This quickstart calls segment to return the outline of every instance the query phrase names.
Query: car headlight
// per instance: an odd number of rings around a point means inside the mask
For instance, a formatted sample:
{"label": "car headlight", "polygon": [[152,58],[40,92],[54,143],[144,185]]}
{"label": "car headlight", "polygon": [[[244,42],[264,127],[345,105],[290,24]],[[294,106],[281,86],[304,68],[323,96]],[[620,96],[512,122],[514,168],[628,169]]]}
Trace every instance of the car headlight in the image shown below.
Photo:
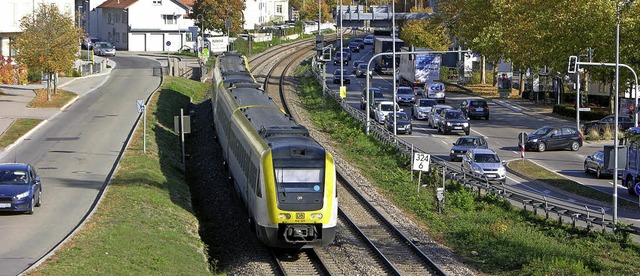
{"label": "car headlight", "polygon": [[411,124],[407,124],[406,126],[405,124],[405,128],[410,128],[411,126]]}
{"label": "car headlight", "polygon": [[447,126],[451,126],[452,124],[449,122],[446,123]]}
{"label": "car headlight", "polygon": [[469,123],[463,123],[463,124],[464,127],[468,127],[469,125]]}
{"label": "car headlight", "polygon": [[312,213],[310,216],[311,219],[322,219],[323,215],[320,213]]}
{"label": "car headlight", "polygon": [[536,138],[534,139],[528,140],[534,143],[537,143],[538,141],[538,139]]}
{"label": "car headlight", "polygon": [[450,153],[453,154],[456,152],[452,149],[451,151],[450,149]]}
{"label": "car headlight", "polygon": [[291,218],[291,215],[287,213],[282,213],[278,214],[279,219],[287,219],[287,220]]}
{"label": "car headlight", "polygon": [[30,191],[26,191],[26,192],[21,193],[13,197],[16,198],[14,199],[20,200],[29,196],[30,195]]}
{"label": "car headlight", "polygon": [[476,165],[473,165],[472,168],[473,171],[480,174],[483,174],[483,170],[480,166]]}

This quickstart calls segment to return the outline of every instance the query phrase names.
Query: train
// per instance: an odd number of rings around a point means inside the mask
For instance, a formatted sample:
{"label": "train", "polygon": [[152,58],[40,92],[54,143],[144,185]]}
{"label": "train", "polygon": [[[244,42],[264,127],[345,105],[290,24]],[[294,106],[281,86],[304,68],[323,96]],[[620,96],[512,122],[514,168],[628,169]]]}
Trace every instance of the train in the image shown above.
{"label": "train", "polygon": [[336,183],[336,171],[333,156],[322,146],[310,136],[308,129],[297,123],[273,101],[256,81],[249,71],[248,62],[244,55],[234,52],[225,52],[217,55],[213,73],[213,86],[211,100],[216,136],[222,150],[225,165],[229,172],[236,191],[249,213],[248,224],[263,244],[275,248],[311,248],[329,245],[334,241],[336,233],[338,202]]}

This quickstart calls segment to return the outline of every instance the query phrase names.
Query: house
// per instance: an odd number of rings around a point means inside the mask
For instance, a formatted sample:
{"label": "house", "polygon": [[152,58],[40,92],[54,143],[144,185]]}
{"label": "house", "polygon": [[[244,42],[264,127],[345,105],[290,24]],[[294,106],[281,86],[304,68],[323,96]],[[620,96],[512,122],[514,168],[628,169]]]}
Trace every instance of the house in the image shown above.
{"label": "house", "polygon": [[261,26],[265,25],[280,24],[290,20],[289,15],[289,7],[288,0],[245,0],[245,10],[243,11],[245,20],[243,28],[246,30],[252,30],[257,29]]}
{"label": "house", "polygon": [[0,5],[0,54],[7,57],[11,57],[15,55],[15,50],[11,48],[10,44],[16,35],[22,32],[20,25],[20,20],[25,16],[34,13],[40,4],[56,4],[58,7],[61,13],[70,15],[75,22],[75,8],[74,0],[34,0],[30,1],[20,0],[1,0]]}

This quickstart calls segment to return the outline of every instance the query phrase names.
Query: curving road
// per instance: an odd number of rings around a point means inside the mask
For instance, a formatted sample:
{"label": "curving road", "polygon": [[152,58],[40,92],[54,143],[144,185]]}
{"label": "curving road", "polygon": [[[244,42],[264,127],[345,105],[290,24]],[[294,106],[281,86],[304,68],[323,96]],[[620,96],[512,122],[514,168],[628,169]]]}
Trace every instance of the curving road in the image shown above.
{"label": "curving road", "polygon": [[34,215],[10,214],[0,214],[0,275],[15,275],[19,274],[43,257],[68,236],[83,220],[88,215],[110,177],[110,173],[129,133],[138,116],[136,108],[136,99],[146,99],[160,84],[160,77],[154,76],[152,68],[160,65],[157,61],[123,53],[119,56],[112,58],[117,64],[104,84],[96,89],[89,87],[77,92],[82,96],[65,110],[54,115],[42,126],[29,137],[12,149],[0,162],[26,162],[34,165],[41,177],[43,185],[43,206],[35,209]]}

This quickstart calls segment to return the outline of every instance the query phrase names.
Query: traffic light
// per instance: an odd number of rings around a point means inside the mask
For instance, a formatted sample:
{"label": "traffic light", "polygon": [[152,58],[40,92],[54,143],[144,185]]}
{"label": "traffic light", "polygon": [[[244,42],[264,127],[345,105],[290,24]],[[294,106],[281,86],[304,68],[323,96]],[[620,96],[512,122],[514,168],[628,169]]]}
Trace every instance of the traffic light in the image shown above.
{"label": "traffic light", "polygon": [[587,95],[585,93],[581,93],[580,96],[580,106],[582,107],[586,107],[588,104],[587,99]]}
{"label": "traffic light", "polygon": [[568,66],[568,70],[567,72],[571,74],[576,73],[577,61],[577,56],[570,56],[569,59]]}
{"label": "traffic light", "polygon": [[634,116],[637,112],[638,114],[638,108],[632,105],[628,108],[629,110],[628,115],[631,120],[634,120]]}

